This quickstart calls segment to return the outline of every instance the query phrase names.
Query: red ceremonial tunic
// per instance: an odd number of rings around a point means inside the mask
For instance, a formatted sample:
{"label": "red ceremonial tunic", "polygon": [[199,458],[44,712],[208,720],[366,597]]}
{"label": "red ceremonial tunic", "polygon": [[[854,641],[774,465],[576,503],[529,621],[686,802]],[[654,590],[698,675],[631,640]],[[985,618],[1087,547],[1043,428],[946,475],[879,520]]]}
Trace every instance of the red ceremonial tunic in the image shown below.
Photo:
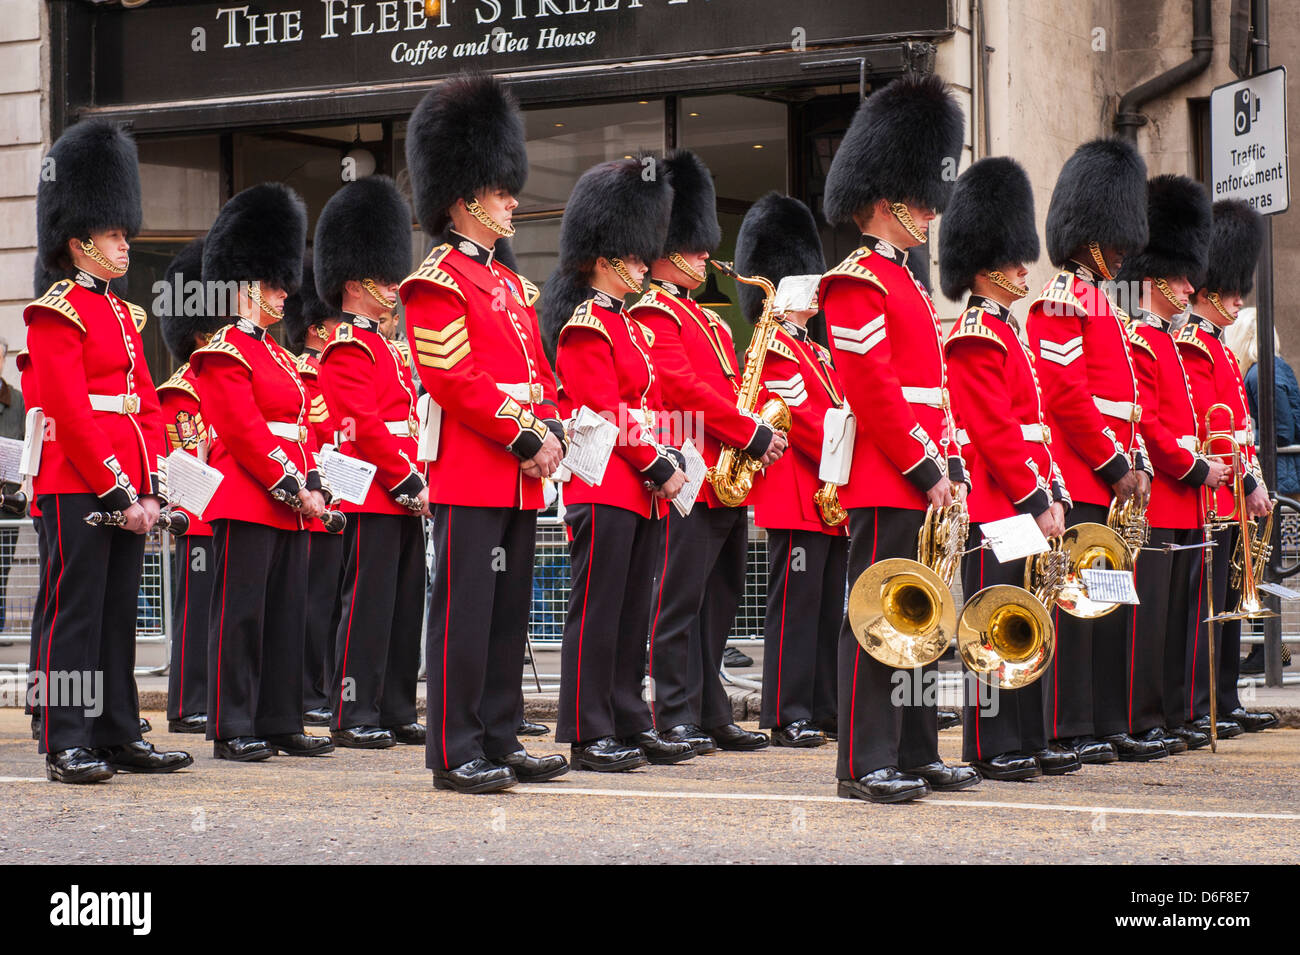
{"label": "red ceremonial tunic", "polygon": [[415,497],[426,485],[417,459],[416,390],[407,360],[401,351],[378,332],[378,324],[364,317],[346,314],[321,355],[319,379],[324,398],[339,427],[342,452],[375,465],[378,469],[363,504],[341,503],[342,511],[410,516],[413,512],[393,499],[399,494]]}
{"label": "red ceremonial tunic", "polygon": [[1137,313],[1130,333],[1144,414],[1139,426],[1154,470],[1153,485],[1146,519],[1153,528],[1194,529],[1202,526],[1200,511],[1200,488],[1208,475],[1210,465],[1196,452],[1198,438],[1191,386],[1167,321],[1151,313]]}
{"label": "red ceremonial tunic", "polygon": [[942,329],[931,299],[907,266],[904,252],[883,241],[867,235],[866,243],[822,277],[818,294],[830,331],[832,357],[844,381],[848,403],[855,415],[857,432],[849,481],[838,492],[844,508],[884,507],[923,510],[927,507],[926,491],[955,466],[946,459],[959,454],[950,434],[946,368],[942,348]]}
{"label": "red ceremonial tunic", "polygon": [[1136,466],[1146,468],[1137,421],[1142,411],[1126,323],[1127,316],[1117,310],[1096,283],[1098,278],[1087,268],[1072,261],[1059,271],[1029,308],[1027,332],[1047,409],[1046,419],[1056,443],[1054,453],[1073,501],[1108,506],[1113,496],[1112,485]]}
{"label": "red ceremonial tunic", "polygon": [[[672,436],[674,445],[690,438],[709,467],[715,466],[724,443],[757,457],[767,450],[772,434],[753,417],[736,409],[741,376],[729,327],[717,314],[693,302],[684,289],[659,279],[649,279],[650,287],[630,309],[631,317],[649,331],[648,339],[667,410],[681,423]],[[710,481],[703,482],[700,498],[710,507],[722,507]]]}
{"label": "red ceremonial tunic", "polygon": [[[177,449],[198,458],[201,444],[207,445],[209,438],[201,415],[196,373],[188,362],[178,368],[174,374],[157,389],[161,407],[167,446],[165,451],[168,455]],[[211,525],[186,510],[190,522],[188,536],[212,536]]]}
{"label": "red ceremonial tunic", "polygon": [[592,297],[579,305],[557,335],[556,364],[565,408],[575,412],[584,405],[619,425],[619,434],[602,481],[593,487],[574,475],[563,487],[564,504],[603,504],[618,507],[649,517],[666,513],[667,502],[656,499],[645,483],[661,484],[674,474],[675,463],[658,445],[663,403],[657,366],[652,357],[651,333],[647,332],[616,299],[606,293],[592,289]]}
{"label": "red ceremonial tunic", "polygon": [[295,497],[299,489],[321,487],[314,456],[317,449],[315,436],[308,424],[309,402],[304,384],[296,371],[296,358],[273,340],[264,329],[243,318],[219,330],[207,344],[192,354],[190,363],[197,376],[204,416],[212,443],[208,463],[225,475],[205,513],[207,520],[232,519],[288,530],[304,530],[306,525],[298,510],[271,497],[271,491],[278,488]]}
{"label": "red ceremonial tunic", "polygon": [[971,296],[967,310],[954,325],[945,343],[953,410],[959,430],[958,439],[970,471],[972,486],[966,503],[971,520],[982,523],[1025,513],[1037,516],[1047,511],[1055,500],[1069,500],[1054,457],[1032,354],[1020,339],[1010,309],[985,296]]}
{"label": "red ceremonial tunic", "polygon": [[452,233],[453,241],[435,247],[420,267],[401,284],[400,294],[405,306],[407,333],[423,387],[443,410],[439,455],[427,468],[431,503],[535,509],[544,507],[542,479],[524,476],[519,465],[540,450],[551,420],[558,428],[559,410],[554,374],[545,355],[533,306],[538,294],[535,286],[497,261],[490,251]]}
{"label": "red ceremonial tunic", "polygon": [[782,321],[768,349],[762,370],[763,401],[772,396],[784,399],[792,418],[789,447],[780,460],[764,469],[756,484],[753,499],[756,525],[764,528],[818,531],[836,536],[847,535],[847,521],[835,527],[825,524],[813,496],[823,487],[818,477],[826,411],[843,405],[844,388],[828,350],[809,338],[806,327]]}
{"label": "red ceremonial tunic", "polygon": [[[1196,417],[1196,433],[1202,442],[1207,435],[1206,414],[1214,404],[1226,404],[1231,410],[1231,417],[1221,409],[1211,416],[1210,425],[1214,431],[1233,431],[1238,442],[1243,445],[1249,472],[1243,476],[1243,488],[1248,496],[1262,483],[1254,442],[1254,428],[1239,366],[1233,354],[1222,341],[1222,329],[1194,314],[1177,336],[1176,343],[1188,376]],[[1233,506],[1232,482],[1215,490],[1218,515],[1230,514]],[[1228,463],[1231,447],[1225,442],[1217,442],[1209,450],[1220,460]]]}
{"label": "red ceremonial tunic", "polygon": [[99,497],[105,510],[125,510],[142,494],[157,494],[157,459],[164,449],[161,411],[145,360],[140,330],[147,319],[144,310],[120,299],[108,289],[108,283],[80,272],[77,280],[62,279],[24,309],[29,355],[46,420],[40,470],[35,479],[35,494],[88,493]]}

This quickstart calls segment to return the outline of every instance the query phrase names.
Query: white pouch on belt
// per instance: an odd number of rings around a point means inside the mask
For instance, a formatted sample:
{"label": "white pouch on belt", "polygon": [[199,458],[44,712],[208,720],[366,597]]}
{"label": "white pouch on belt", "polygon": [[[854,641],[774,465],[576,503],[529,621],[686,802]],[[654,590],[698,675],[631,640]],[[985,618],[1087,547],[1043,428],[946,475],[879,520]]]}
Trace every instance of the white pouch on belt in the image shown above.
{"label": "white pouch on belt", "polygon": [[442,412],[441,408],[427,392],[419,397],[417,404],[418,430],[417,461],[422,462],[432,462],[438,459]]}
{"label": "white pouch on belt", "polygon": [[824,419],[824,433],[818,480],[840,486],[848,482],[852,461],[856,428],[856,417],[847,407],[827,409]]}

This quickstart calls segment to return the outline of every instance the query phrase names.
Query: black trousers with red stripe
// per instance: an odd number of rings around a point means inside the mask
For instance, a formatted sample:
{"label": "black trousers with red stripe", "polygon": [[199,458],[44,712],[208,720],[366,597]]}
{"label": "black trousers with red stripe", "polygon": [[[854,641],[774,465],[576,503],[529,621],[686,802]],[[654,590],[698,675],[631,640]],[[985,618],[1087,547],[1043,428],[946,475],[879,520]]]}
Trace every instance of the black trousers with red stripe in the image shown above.
{"label": "black trousers with red stripe", "polygon": [[52,753],[75,747],[108,747],[140,740],[138,697],[134,674],[137,604],[146,538],[119,528],[85,525],[85,515],[103,509],[97,497],[89,494],[54,494],[39,497],[48,557],[48,604],[42,628],[36,702],[42,705],[44,723],[38,744],[40,753]]}
{"label": "black trousers with red stripe", "polygon": [[[1188,642],[1184,659],[1185,689],[1183,697],[1182,719],[1187,723],[1210,714],[1208,625],[1204,622],[1210,611],[1205,582],[1205,567],[1212,568],[1213,596],[1213,612],[1217,615],[1236,608],[1240,593],[1228,587],[1229,567],[1239,533],[1236,527],[1219,529],[1213,536],[1216,545],[1211,552],[1213,560],[1197,562],[1192,572],[1195,593],[1191,595],[1191,602],[1200,609],[1189,626],[1189,632],[1195,628]],[[1240,663],[1240,621],[1227,621],[1215,625],[1215,650],[1216,708],[1220,718],[1240,705],[1237,685]]]}
{"label": "black trousers with red stripe", "polygon": [[43,529],[43,517],[33,516],[32,522],[36,537],[38,558],[37,567],[38,580],[31,619],[29,646],[27,692],[25,699],[25,713],[30,714],[38,711],[40,707],[33,707],[31,689],[34,684],[36,673],[41,669],[41,636],[44,624],[46,606],[48,601],[47,572],[48,548]]}
{"label": "black trousers with red stripe", "polygon": [[[1050,739],[1064,739],[1079,736],[1104,736],[1126,732],[1128,723],[1126,699],[1126,666],[1127,637],[1132,625],[1130,607],[1120,606],[1105,616],[1090,620],[1077,618],[1057,609],[1052,610],[1057,633],[1055,658],[1042,679],[1045,683],[1047,732]],[[1085,522],[1106,523],[1107,506],[1076,502],[1066,514],[1066,527]]]}
{"label": "black trousers with red stripe", "polygon": [[212,521],[215,577],[209,620],[208,708],[207,739],[219,739],[296,733],[302,731],[302,663],[307,599],[308,531],[291,531],[243,521],[220,519]]}
{"label": "black trousers with red stripe", "polygon": [[681,724],[695,724],[707,729],[732,724],[732,705],[719,677],[723,653],[744,589],[748,535],[747,508],[708,507],[698,502],[685,518],[673,507],[660,533],[666,538],[660,549],[659,578],[652,598],[653,616],[650,629],[650,673],[656,726],[663,731]]}
{"label": "black trousers with red stripe", "polygon": [[212,537],[208,535],[183,535],[175,538],[173,569],[174,594],[167,713],[169,721],[207,712],[208,631],[215,566]]}
{"label": "black trousers with red stripe", "polygon": [[[838,655],[839,707],[837,779],[858,779],[883,767],[913,768],[939,760],[937,730],[937,663],[917,670],[899,670],[879,662],[861,649],[846,616],[840,631]],[[915,559],[918,533],[924,518],[924,511],[882,507],[878,508],[856,508],[849,510],[850,538],[847,581],[850,590],[859,576],[874,562],[893,557]]]}
{"label": "black trousers with red stripe", "polygon": [[478,757],[496,758],[521,749],[517,734],[521,679],[531,601],[536,524],[535,510],[434,504],[432,526],[434,569],[426,638],[427,722],[426,766],[431,769],[452,769]]}
{"label": "black trousers with red stripe", "polygon": [[787,725],[798,720],[827,721],[837,717],[836,669],[839,632],[843,620],[848,553],[848,538],[809,530],[771,530],[767,531],[769,576],[764,636],[763,692],[759,726],[766,728]]}
{"label": "black trousers with red stripe", "polygon": [[[1009,690],[985,683],[977,683],[973,674],[967,671],[963,673],[965,701],[963,708],[963,760],[984,760],[1014,752],[1035,752],[1046,747],[1047,740],[1044,718],[1044,687],[1042,678],[1024,687]],[[981,548],[964,559],[962,571],[963,592],[968,599],[984,588],[999,585],[1024,586],[1025,559],[1000,562],[988,548]],[[973,521],[966,547],[971,548],[979,546],[984,537]],[[982,702],[977,693],[984,694]]]}
{"label": "black trousers with red stripe", "polygon": [[309,534],[308,581],[308,596],[303,678],[304,710],[329,709],[336,651],[335,638],[338,631],[342,604],[344,549],[344,535],[315,531]]}
{"label": "black trousers with red stripe", "polygon": [[332,696],[335,729],[363,726],[395,727],[416,721],[416,693],[425,591],[425,543],[422,518],[412,515],[350,513],[345,533],[345,559],[342,610],[335,642],[336,658]]}
{"label": "black trousers with red stripe", "polygon": [[1137,734],[1166,725],[1166,700],[1167,668],[1171,660],[1181,666],[1184,657],[1189,611],[1191,578],[1200,553],[1193,550],[1162,552],[1155,549],[1169,545],[1183,546],[1195,543],[1200,531],[1192,529],[1153,528],[1150,532],[1148,548],[1142,551],[1136,564],[1136,587],[1140,602],[1130,613],[1130,625],[1126,640],[1127,658],[1126,703],[1128,715],[1127,733]]}
{"label": "black trousers with red stripe", "polygon": [[651,728],[654,720],[641,690],[653,579],[660,562],[660,521],[611,505],[579,504],[567,507],[564,520],[571,530],[570,549],[571,572],[569,601],[563,636],[556,741],[586,743],[608,736],[627,737]]}

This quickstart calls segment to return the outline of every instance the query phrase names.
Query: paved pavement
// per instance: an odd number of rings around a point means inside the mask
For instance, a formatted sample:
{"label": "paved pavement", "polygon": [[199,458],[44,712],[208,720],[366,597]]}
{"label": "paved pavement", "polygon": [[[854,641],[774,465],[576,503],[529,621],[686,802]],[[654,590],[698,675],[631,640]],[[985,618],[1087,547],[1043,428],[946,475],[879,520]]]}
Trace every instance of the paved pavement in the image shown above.
{"label": "paved pavement", "polygon": [[[1300,731],[1282,729],[1223,742],[1217,755],[1203,751],[1146,764],[1090,765],[1077,774],[1018,783],[985,782],[969,791],[930,797],[906,806],[875,806],[834,796],[834,747],[698,757],[675,767],[655,767],[623,774],[572,773],[558,780],[482,797],[434,791],[419,748],[404,747],[375,752],[341,751],[319,760],[279,757],[260,764],[217,763],[201,738],[167,734],[163,713],[150,712],[157,746],[190,749],[197,758],[190,770],[166,777],[119,775],[107,784],[79,787],[48,784],[21,710],[2,709],[0,724],[0,863],[31,862],[256,863],[545,862],[1055,863],[1293,863],[1300,834]],[[960,729],[941,733],[941,751],[949,761],[959,758]],[[534,752],[566,752],[547,737],[527,742]]]}

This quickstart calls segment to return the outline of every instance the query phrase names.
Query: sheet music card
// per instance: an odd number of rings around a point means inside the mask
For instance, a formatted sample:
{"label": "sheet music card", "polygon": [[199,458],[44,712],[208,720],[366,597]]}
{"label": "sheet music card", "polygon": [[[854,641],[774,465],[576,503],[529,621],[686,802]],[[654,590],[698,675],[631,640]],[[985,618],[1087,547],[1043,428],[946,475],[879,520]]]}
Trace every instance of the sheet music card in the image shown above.
{"label": "sheet music card", "polygon": [[817,294],[821,275],[796,275],[783,278],[778,285],[773,303],[773,311],[778,314],[794,311],[804,311],[817,308]]}
{"label": "sheet music card", "polygon": [[1034,518],[1027,514],[1019,514],[1014,516],[978,525],[987,544],[999,562],[1003,563],[1024,558],[1046,552],[1051,548]]}
{"label": "sheet music card", "polygon": [[343,454],[332,447],[328,445],[316,455],[322,471],[336,498],[358,505],[364,503],[377,470],[377,466],[369,462]]}
{"label": "sheet music card", "polygon": [[168,501],[180,507],[201,519],[223,477],[220,471],[202,462],[185,451],[177,449],[160,462],[165,472],[164,482]]}
{"label": "sheet music card", "polygon": [[24,449],[24,441],[10,438],[0,438],[0,482],[20,484],[24,476],[21,468]]}
{"label": "sheet music card", "polygon": [[1136,605],[1140,603],[1135,587],[1134,574],[1128,571],[1119,570],[1083,569],[1082,574],[1087,590],[1087,597],[1094,602]]}
{"label": "sheet music card", "polygon": [[683,517],[689,515],[696,502],[707,473],[707,467],[703,458],[690,439],[687,439],[680,450],[685,458],[685,467],[686,483],[672,503]]}
{"label": "sheet music card", "polygon": [[569,433],[569,447],[562,464],[574,475],[590,486],[598,485],[602,480],[615,444],[619,436],[619,428],[616,424],[584,405],[575,414]]}

